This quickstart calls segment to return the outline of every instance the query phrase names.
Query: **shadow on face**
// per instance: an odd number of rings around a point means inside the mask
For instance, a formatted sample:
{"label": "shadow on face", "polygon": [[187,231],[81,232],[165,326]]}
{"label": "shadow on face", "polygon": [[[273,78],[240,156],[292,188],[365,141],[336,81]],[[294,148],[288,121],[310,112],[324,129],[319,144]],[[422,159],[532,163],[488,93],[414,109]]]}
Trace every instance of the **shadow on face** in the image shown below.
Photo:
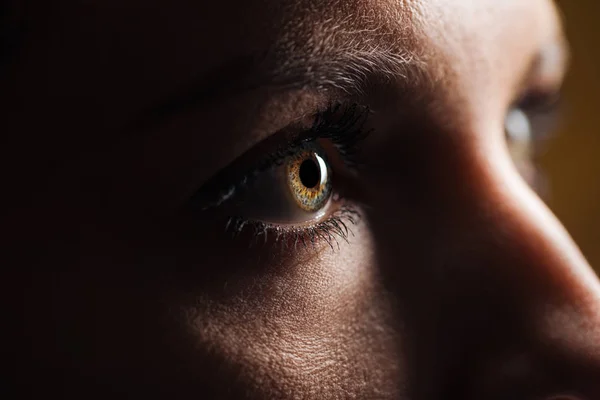
{"label": "shadow on face", "polygon": [[5,197],[5,305],[18,322],[7,329],[12,336],[8,360],[22,398],[51,393],[64,397],[142,397],[377,399],[498,398],[535,399],[567,394],[589,399],[600,396],[600,285],[575,245],[535,193],[536,106],[550,102],[559,90],[568,57],[556,11],[547,0],[459,2],[425,1],[252,1],[232,3],[111,1],[15,2],[6,24],[13,40],[1,70]]}

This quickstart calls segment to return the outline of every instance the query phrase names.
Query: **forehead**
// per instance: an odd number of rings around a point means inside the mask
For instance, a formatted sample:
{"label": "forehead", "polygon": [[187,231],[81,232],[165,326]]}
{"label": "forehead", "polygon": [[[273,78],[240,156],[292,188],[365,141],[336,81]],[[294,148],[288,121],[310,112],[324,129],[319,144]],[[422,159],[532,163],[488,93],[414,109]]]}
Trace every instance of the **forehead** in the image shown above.
{"label": "forehead", "polygon": [[437,62],[449,57],[456,66],[463,66],[462,60],[496,62],[502,63],[507,51],[519,50],[523,52],[552,36],[554,23],[548,0],[482,0],[476,1],[454,0],[294,0],[200,1],[181,0],[173,1],[109,0],[63,0],[52,2],[39,2],[32,13],[30,26],[39,33],[38,43],[47,47],[57,57],[74,58],[76,64],[86,58],[115,59],[121,59],[120,68],[130,65],[164,77],[176,75],[175,79],[199,75],[240,56],[256,59],[266,56],[285,58],[318,58],[329,53],[351,51],[367,53],[378,49],[405,56],[425,58],[435,56]]}
{"label": "forehead", "polygon": [[[506,103],[538,49],[556,38],[560,31],[552,4],[546,0],[299,0],[194,1],[190,0],[64,0],[49,2],[36,0],[27,10],[27,30],[23,54],[9,80],[2,85],[23,96],[28,110],[38,106],[37,115],[51,125],[62,126],[62,135],[79,137],[83,129],[89,136],[107,137],[109,132],[117,132],[125,128],[108,130],[103,126],[126,127],[127,120],[193,85],[212,85],[213,94],[223,94],[225,85],[243,75],[260,76],[268,66],[275,76],[296,70],[312,73],[313,77],[326,78],[320,71],[331,71],[340,66],[350,67],[359,78],[387,71],[401,76],[407,60],[420,67],[427,79],[409,81],[411,85],[431,84],[447,95],[444,107],[453,103],[476,107],[483,103],[497,109],[489,100]],[[39,132],[34,120],[14,124],[24,131]],[[368,71],[355,68],[357,59]],[[346,78],[341,69],[338,78]],[[58,143],[56,135],[51,142]]]}

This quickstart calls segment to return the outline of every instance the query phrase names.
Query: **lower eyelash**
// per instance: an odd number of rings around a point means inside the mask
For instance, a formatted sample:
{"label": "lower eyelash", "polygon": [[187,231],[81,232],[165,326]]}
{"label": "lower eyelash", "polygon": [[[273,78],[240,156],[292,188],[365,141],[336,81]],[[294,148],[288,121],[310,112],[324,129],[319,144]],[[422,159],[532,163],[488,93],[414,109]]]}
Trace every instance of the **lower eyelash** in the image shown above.
{"label": "lower eyelash", "polygon": [[279,245],[286,249],[297,249],[299,245],[305,248],[311,247],[314,249],[320,241],[324,241],[334,250],[340,248],[338,238],[348,243],[348,238],[354,235],[351,229],[351,225],[356,225],[360,220],[360,214],[355,207],[344,205],[325,220],[311,226],[305,227],[284,227],[279,225],[244,219],[239,217],[230,217],[226,225],[226,230],[236,237],[247,231],[252,235],[251,246],[269,243],[269,238],[273,238],[272,245]]}

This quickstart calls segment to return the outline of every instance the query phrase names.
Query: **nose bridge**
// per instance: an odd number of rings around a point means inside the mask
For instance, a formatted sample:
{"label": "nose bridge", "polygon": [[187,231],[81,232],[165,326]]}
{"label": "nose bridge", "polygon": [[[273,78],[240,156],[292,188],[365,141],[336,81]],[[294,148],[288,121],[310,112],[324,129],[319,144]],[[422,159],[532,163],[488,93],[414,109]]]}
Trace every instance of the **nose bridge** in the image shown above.
{"label": "nose bridge", "polygon": [[496,259],[487,261],[491,268],[496,269],[496,276],[515,290],[515,294],[519,296],[534,308],[552,305],[559,307],[574,307],[593,316],[600,305],[600,283],[597,277],[563,226],[540,199],[521,178],[514,167],[506,164],[507,158],[496,160],[486,160],[486,167],[478,169],[485,174],[484,182],[479,191],[474,191],[473,209],[484,208],[475,224],[483,224],[480,239],[482,248],[488,248],[490,256]]}
{"label": "nose bridge", "polygon": [[588,398],[600,398],[600,285],[598,279],[565,230],[548,209],[511,167],[488,159],[480,161],[477,170],[482,171],[481,184],[463,197],[463,206],[472,211],[463,233],[451,239],[454,257],[450,263],[456,266],[463,274],[455,288],[449,290],[448,296],[466,296],[460,291],[471,291],[470,300],[463,304],[463,318],[467,325],[480,326],[465,336],[465,348],[477,349],[470,354],[474,363],[482,367],[474,375],[479,377],[473,384],[480,398],[491,398],[490,393],[508,393],[509,387],[530,386],[531,392],[544,396],[557,392],[570,392]]}

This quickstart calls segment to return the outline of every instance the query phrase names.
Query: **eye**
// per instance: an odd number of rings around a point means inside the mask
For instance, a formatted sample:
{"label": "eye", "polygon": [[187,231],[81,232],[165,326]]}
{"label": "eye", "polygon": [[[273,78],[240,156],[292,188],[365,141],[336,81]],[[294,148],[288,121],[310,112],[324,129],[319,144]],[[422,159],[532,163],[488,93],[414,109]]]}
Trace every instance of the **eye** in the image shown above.
{"label": "eye", "polygon": [[297,224],[304,225],[314,223],[324,216],[332,208],[333,176],[327,155],[317,141],[309,141],[287,151],[271,165],[254,174],[251,180],[238,189],[234,199],[228,204],[224,204],[227,213],[233,216],[238,216],[248,220],[264,222],[268,224],[286,226]]}
{"label": "eye", "polygon": [[[258,146],[219,174],[196,194],[192,200],[195,207],[210,213],[217,213],[226,217],[226,226],[236,234],[251,227],[254,234],[286,239],[290,239],[294,242],[313,243],[324,238],[331,246],[338,236],[345,240],[350,232],[348,226],[358,220],[358,213],[350,200],[343,195],[351,177],[356,175],[360,164],[358,147],[368,132],[363,129],[369,110],[356,105],[335,105],[316,115],[310,129],[293,128],[296,133],[274,134],[272,140],[283,135],[284,143],[277,146]],[[247,158],[259,160],[247,163]],[[267,235],[273,231],[276,235]],[[272,149],[266,152],[265,147]]]}
{"label": "eye", "polygon": [[522,173],[528,182],[534,177],[529,176],[535,171],[531,170],[534,156],[534,142],[532,129],[528,115],[522,110],[518,108],[513,108],[508,114],[505,121],[505,129],[508,146],[513,161],[521,173]]}
{"label": "eye", "polygon": [[537,164],[538,158],[544,150],[544,146],[551,137],[557,125],[559,113],[559,96],[555,92],[551,94],[537,93],[526,96],[514,107],[508,113],[505,120],[505,132],[508,148],[514,163],[525,180],[535,189],[539,191],[544,191],[545,180],[543,174],[539,169]]}

